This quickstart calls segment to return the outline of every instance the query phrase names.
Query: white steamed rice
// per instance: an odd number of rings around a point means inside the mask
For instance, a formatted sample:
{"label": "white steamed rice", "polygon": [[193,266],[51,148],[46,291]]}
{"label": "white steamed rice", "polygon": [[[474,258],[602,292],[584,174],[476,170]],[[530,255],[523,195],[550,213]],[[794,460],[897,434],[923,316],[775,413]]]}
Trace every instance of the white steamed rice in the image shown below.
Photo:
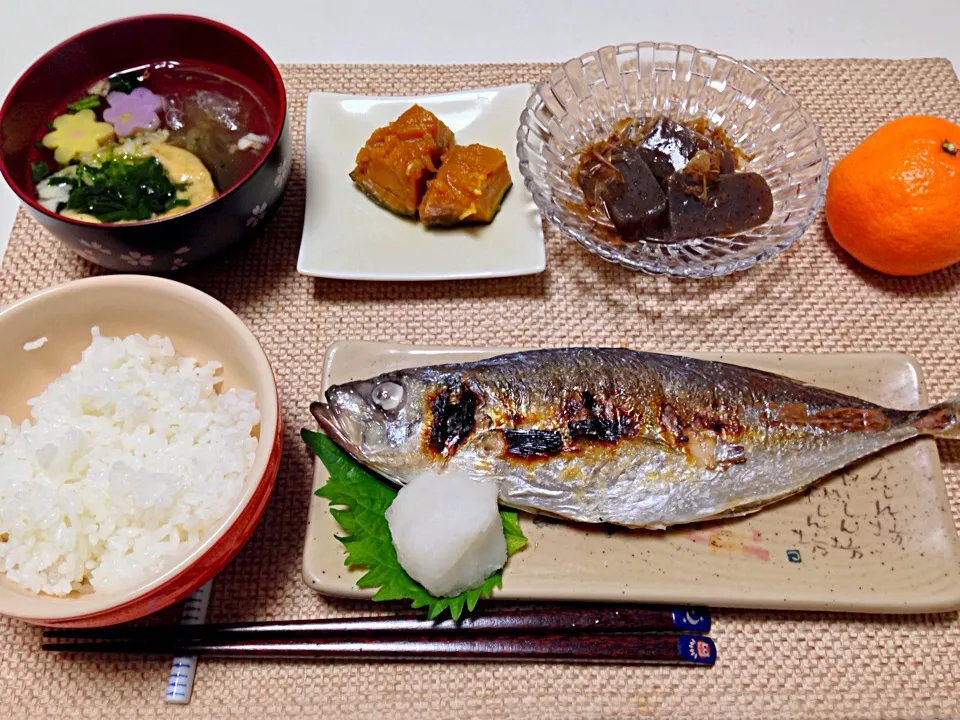
{"label": "white steamed rice", "polygon": [[251,434],[260,417],[252,390],[217,392],[221,365],[213,361],[200,366],[193,358],[178,357],[170,340],[156,336],[103,337],[93,328],[93,339],[79,363],[51,383],[43,393],[30,401],[32,418],[18,426],[0,415],[0,565],[8,578],[33,591],[62,596],[85,586],[98,590],[120,589],[161,573],[188,555],[235,506],[255,457],[258,440]]}

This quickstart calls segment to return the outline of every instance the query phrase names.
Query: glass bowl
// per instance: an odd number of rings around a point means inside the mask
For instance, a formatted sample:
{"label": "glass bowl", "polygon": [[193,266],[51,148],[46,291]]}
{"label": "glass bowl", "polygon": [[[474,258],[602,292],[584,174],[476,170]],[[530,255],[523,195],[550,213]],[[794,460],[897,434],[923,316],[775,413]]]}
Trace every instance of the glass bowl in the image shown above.
{"label": "glass bowl", "polygon": [[[715,277],[746,269],[781,252],[804,233],[823,203],[829,165],[819,129],[805,110],[770,78],[747,64],[713,52],[684,45],[646,42],[605,47],[566,62],[537,85],[522,114],[517,135],[521,174],[540,211],[566,235],[606,260],[646,273],[695,278]],[[633,242],[620,241],[606,216],[587,216],[571,207],[584,204],[583,194],[571,175],[581,147],[608,137],[617,121],[630,116],[656,116],[662,114],[679,121],[703,118],[722,129],[751,159],[740,169],[760,173],[771,187],[775,210],[765,225],[725,237],[703,237],[674,242],[650,239]]]}

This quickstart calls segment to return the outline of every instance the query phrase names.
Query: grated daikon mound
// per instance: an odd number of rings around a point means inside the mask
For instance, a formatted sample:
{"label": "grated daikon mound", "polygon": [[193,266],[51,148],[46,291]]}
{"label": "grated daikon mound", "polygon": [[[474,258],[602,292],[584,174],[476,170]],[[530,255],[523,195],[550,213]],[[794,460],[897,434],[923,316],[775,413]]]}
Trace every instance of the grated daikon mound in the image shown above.
{"label": "grated daikon mound", "polygon": [[497,500],[498,490],[496,483],[477,481],[463,473],[433,474],[428,473],[415,478],[401,489],[385,514],[401,568],[435,597],[452,596],[481,585],[485,579],[505,564],[507,557],[506,542]]}

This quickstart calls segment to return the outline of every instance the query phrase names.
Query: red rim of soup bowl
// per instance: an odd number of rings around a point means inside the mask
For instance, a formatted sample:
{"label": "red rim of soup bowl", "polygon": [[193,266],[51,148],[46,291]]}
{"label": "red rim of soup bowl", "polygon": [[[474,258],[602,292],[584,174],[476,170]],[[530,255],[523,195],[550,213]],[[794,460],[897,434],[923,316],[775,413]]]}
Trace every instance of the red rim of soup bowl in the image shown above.
{"label": "red rim of soup bowl", "polygon": [[[269,142],[255,164],[236,182],[211,200],[172,216],[134,222],[114,223],[94,223],[67,217],[44,208],[15,178],[7,163],[5,152],[0,151],[0,174],[20,200],[32,210],[62,222],[82,227],[137,227],[159,223],[176,218],[182,218],[231,195],[248,181],[263,165],[278,143],[286,123],[287,101],[284,83],[276,65],[263,48],[248,36],[232,27],[218,21],[200,16],[170,13],[131,16],[103,23],[77,33],[56,45],[38,58],[17,78],[0,107],[0,141],[2,141],[2,125],[17,93],[29,77],[42,67],[44,63],[82,39],[101,32],[140,22],[190,23],[218,30],[235,38],[252,50],[265,65],[277,89],[275,98],[257,83],[257,89],[264,92],[256,96],[262,101],[267,94],[277,105],[272,119],[273,127]],[[178,58],[165,58],[172,61]]]}
{"label": "red rim of soup bowl", "polygon": [[[258,350],[255,356],[261,367],[256,376],[265,379],[268,373],[272,392],[258,400],[261,416],[258,448],[263,448],[266,439],[263,408],[273,405],[274,426],[266,459],[255,459],[251,472],[256,472],[258,466],[263,467],[255,478],[248,473],[244,491],[231,511],[198,546],[176,564],[158,576],[145,579],[130,587],[109,591],[108,595],[118,595],[118,603],[76,614],[63,610],[52,616],[33,616],[27,610],[11,612],[5,608],[3,614],[34,625],[49,627],[98,627],[130,621],[156,612],[184,598],[217,574],[233,559],[251,536],[264,512],[276,481],[282,452],[282,417],[275,374],[270,361],[255,335],[232,310],[215,298],[191,286],[167,279],[141,275],[119,274],[80,279],[42,290],[24,297],[0,309],[0,316],[22,309],[26,305],[45,296],[85,286],[117,286],[140,291],[144,285],[162,292],[174,292],[193,303],[204,306],[223,319],[244,345]],[[48,601],[62,602],[65,609],[71,598],[40,595]]]}

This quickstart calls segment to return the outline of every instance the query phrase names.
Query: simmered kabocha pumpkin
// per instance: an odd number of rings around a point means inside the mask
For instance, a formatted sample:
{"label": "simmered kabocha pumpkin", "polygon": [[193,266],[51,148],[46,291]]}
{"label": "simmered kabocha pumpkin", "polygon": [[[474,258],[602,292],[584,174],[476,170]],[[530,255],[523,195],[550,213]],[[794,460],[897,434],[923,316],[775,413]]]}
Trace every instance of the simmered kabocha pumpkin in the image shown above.
{"label": "simmered kabocha pumpkin", "polygon": [[435,178],[430,180],[419,209],[421,221],[428,225],[452,225],[468,222],[488,223],[492,221],[500,207],[503,198],[512,183],[504,153],[498,149],[477,144],[455,146],[449,150]]}
{"label": "simmered kabocha pumpkin", "polygon": [[415,104],[388,125],[375,130],[356,156],[356,168],[349,174],[351,178],[371,199],[397,214],[411,216],[416,214],[428,180],[436,173],[446,152],[453,145],[454,137],[449,128],[432,113]]}

